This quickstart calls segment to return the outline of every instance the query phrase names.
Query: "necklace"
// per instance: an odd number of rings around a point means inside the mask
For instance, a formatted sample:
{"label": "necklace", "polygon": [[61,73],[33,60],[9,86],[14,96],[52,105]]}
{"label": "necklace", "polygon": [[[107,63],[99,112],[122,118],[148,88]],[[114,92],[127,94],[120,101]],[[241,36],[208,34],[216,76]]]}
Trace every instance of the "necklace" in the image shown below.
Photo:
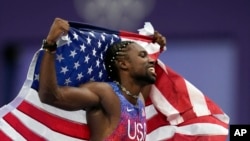
{"label": "necklace", "polygon": [[139,96],[137,95],[133,95],[129,92],[131,91],[129,91],[117,81],[114,82],[120,87],[123,92],[125,92],[126,95],[130,96],[135,99],[138,99]]}

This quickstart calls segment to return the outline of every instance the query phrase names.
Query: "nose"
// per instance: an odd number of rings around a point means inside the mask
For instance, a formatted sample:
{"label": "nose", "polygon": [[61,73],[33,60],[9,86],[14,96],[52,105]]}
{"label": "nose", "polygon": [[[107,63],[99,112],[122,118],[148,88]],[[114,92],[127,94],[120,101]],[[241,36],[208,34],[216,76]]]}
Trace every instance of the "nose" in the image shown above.
{"label": "nose", "polygon": [[155,65],[157,59],[153,57],[149,56],[148,59],[149,59],[149,63]]}

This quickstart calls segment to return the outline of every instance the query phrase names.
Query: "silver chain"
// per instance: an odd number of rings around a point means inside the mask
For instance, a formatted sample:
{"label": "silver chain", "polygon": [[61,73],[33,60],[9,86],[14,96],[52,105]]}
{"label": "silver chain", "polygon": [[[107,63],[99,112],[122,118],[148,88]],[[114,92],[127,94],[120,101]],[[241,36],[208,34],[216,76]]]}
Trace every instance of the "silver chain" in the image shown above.
{"label": "silver chain", "polygon": [[116,81],[114,81],[121,89],[124,93],[125,92],[126,95],[130,96],[135,99],[138,99],[139,95],[134,95],[129,92],[131,91],[129,91],[123,86],[118,82]]}

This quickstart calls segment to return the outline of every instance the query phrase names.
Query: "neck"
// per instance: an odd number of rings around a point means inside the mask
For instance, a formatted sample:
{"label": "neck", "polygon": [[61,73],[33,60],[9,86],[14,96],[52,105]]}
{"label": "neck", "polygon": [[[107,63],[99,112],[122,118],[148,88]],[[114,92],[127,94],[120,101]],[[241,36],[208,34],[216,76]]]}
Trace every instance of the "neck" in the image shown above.
{"label": "neck", "polygon": [[[136,102],[139,97],[140,90],[139,92],[137,89],[137,94],[135,94],[128,90],[128,87],[127,89],[128,86],[126,87],[117,81],[114,82],[120,87],[120,88],[122,92],[126,94],[126,96],[133,99],[133,101],[136,100]],[[130,88],[130,90],[132,89],[134,88]]]}

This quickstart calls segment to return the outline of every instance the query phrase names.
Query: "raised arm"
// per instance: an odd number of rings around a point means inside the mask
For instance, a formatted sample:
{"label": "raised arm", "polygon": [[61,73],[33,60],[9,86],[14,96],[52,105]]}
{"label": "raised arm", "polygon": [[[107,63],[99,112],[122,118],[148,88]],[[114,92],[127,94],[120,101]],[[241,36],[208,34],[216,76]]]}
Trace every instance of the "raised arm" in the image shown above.
{"label": "raised arm", "polygon": [[59,18],[56,18],[53,23],[51,27],[47,37],[44,41],[43,43],[43,47],[45,51],[42,60],[40,69],[39,82],[39,96],[41,101],[48,104],[67,110],[76,110],[85,108],[96,104],[99,102],[99,98],[96,94],[91,91],[92,85],[90,84],[83,85],[83,86],[79,88],[73,87],[59,87],[57,84],[56,72],[55,67],[55,60],[56,42],[58,38],[69,31],[69,25],[67,21]]}

